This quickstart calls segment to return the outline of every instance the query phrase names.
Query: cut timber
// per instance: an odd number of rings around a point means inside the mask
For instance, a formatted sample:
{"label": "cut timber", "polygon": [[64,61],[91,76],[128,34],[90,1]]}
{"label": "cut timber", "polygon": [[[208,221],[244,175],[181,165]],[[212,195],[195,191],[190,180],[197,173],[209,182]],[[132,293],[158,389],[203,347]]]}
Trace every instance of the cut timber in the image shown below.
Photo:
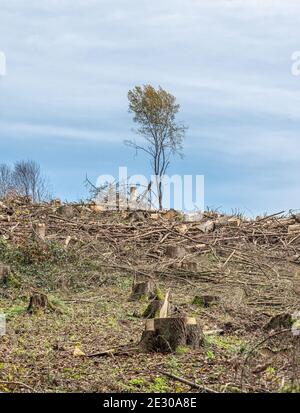
{"label": "cut timber", "polygon": [[67,237],[64,242],[64,246],[66,250],[67,249],[71,240],[72,240],[71,236],[67,236]]}
{"label": "cut timber", "polygon": [[180,347],[188,347],[194,350],[199,349],[203,340],[203,333],[201,328],[195,318],[181,317],[177,318],[160,318],[147,321],[145,327],[140,344],[141,351],[166,353],[175,352]]}
{"label": "cut timber", "polygon": [[45,241],[46,233],[46,225],[43,223],[37,223],[33,224],[32,236],[35,241],[38,242],[43,242]]}
{"label": "cut timber", "polygon": [[299,213],[297,214],[292,214],[292,216],[297,223],[300,223],[300,214]]}
{"label": "cut timber", "polygon": [[148,281],[134,283],[132,287],[132,292],[129,301],[136,301],[144,299],[142,298],[153,299],[155,296],[155,289],[156,287],[154,282],[150,280]]}
{"label": "cut timber", "polygon": [[42,312],[46,311],[48,309],[56,312],[56,308],[51,303],[48,298],[46,294],[41,293],[37,292],[35,292],[31,295],[29,305],[27,309],[27,312],[31,314]]}
{"label": "cut timber", "polygon": [[288,228],[288,233],[300,233],[300,224],[296,224],[292,225],[289,225]]}
{"label": "cut timber", "polygon": [[171,245],[166,247],[166,256],[170,257],[171,258],[182,258],[186,256],[186,251],[184,247],[175,245]]}
{"label": "cut timber", "polygon": [[163,218],[169,220],[173,220],[179,216],[179,214],[175,209],[171,209],[169,210],[163,214]]}
{"label": "cut timber", "polygon": [[241,221],[239,218],[235,217],[224,216],[220,216],[214,221],[215,225],[215,228],[228,227],[238,227],[241,225]]}
{"label": "cut timber", "polygon": [[11,271],[10,266],[4,265],[0,263],[0,284],[3,285],[7,285],[8,278]]}
{"label": "cut timber", "polygon": [[105,207],[103,205],[95,204],[90,204],[89,207],[90,210],[96,213],[100,213],[104,211],[105,211]]}

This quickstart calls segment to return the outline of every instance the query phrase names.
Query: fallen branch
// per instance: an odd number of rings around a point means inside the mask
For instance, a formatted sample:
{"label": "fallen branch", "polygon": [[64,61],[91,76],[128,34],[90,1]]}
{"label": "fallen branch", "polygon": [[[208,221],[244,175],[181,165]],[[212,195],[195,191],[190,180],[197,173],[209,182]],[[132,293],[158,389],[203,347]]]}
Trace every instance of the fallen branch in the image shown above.
{"label": "fallen branch", "polygon": [[204,385],[200,385],[196,383],[190,381],[184,378],[180,377],[168,372],[160,370],[158,370],[159,373],[164,375],[174,380],[178,381],[191,387],[196,388],[204,393],[218,393],[218,392]]}

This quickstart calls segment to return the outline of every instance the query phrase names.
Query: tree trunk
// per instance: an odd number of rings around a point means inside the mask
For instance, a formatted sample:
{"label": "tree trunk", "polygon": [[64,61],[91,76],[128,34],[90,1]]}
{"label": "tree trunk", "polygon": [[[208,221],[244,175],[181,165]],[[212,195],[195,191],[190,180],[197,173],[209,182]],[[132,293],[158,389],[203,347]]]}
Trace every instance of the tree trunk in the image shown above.
{"label": "tree trunk", "polygon": [[140,344],[141,351],[166,353],[175,352],[180,347],[188,347],[192,349],[197,349],[201,346],[203,338],[203,333],[195,318],[182,317],[177,318],[161,318],[147,321]]}

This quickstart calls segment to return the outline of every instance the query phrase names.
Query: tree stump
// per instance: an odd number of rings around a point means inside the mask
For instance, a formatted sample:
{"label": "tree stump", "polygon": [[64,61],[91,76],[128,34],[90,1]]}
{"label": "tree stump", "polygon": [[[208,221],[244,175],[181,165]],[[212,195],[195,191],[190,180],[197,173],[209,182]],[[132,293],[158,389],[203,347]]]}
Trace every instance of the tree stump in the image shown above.
{"label": "tree stump", "polygon": [[214,221],[210,220],[209,220],[198,226],[197,227],[201,232],[206,233],[210,233],[214,231],[216,226]]}
{"label": "tree stump", "polygon": [[61,206],[61,200],[58,198],[51,200],[50,204],[57,207]]}
{"label": "tree stump", "polygon": [[169,290],[164,298],[158,289],[156,289],[156,296],[154,300],[152,300],[142,315],[143,318],[152,319],[154,318],[167,317],[169,313],[169,306],[170,292]]}
{"label": "tree stump", "polygon": [[134,283],[132,287],[132,292],[130,298],[129,296],[129,301],[136,301],[140,300],[144,298],[149,299],[153,299],[155,296],[155,287],[156,289],[155,283],[151,280],[147,281],[135,283]]}
{"label": "tree stump", "polygon": [[5,265],[1,264],[0,265],[0,284],[3,285],[7,285],[9,275],[11,271],[10,266]]}
{"label": "tree stump", "polygon": [[170,221],[174,220],[180,215],[179,212],[178,213],[175,209],[171,209],[167,211],[163,214],[163,218],[167,220],[171,220]]}
{"label": "tree stump", "polygon": [[51,303],[48,298],[46,294],[41,293],[37,292],[35,292],[31,295],[29,305],[27,309],[28,313],[32,314],[40,312],[44,312],[48,309],[54,311],[57,309]]}
{"label": "tree stump", "polygon": [[280,313],[270,318],[268,322],[265,324],[264,329],[269,330],[278,330],[291,327],[292,325],[292,314],[288,313]]}
{"label": "tree stump", "polygon": [[214,304],[215,304],[220,301],[220,296],[212,295],[196,295],[193,300],[192,304],[197,305],[197,306],[207,308]]}
{"label": "tree stump", "polygon": [[175,352],[180,347],[188,347],[194,350],[199,349],[203,340],[203,333],[201,328],[195,318],[183,317],[177,318],[160,318],[147,321],[145,327],[140,343],[140,350],[148,352],[153,352],[168,353]]}
{"label": "tree stump", "polygon": [[67,219],[71,219],[72,218],[76,215],[77,215],[77,210],[71,205],[61,205],[57,210],[56,212],[60,215]]}
{"label": "tree stump", "polygon": [[293,359],[292,363],[293,373],[293,383],[296,388],[299,388],[300,384],[300,311],[296,311],[296,312],[292,314],[292,318],[293,326],[292,324],[293,344]]}
{"label": "tree stump", "polygon": [[43,242],[45,241],[46,233],[46,225],[43,223],[34,223],[33,226],[32,237],[34,241],[39,242]]}
{"label": "tree stump", "polygon": [[184,247],[175,245],[170,245],[172,246],[167,246],[166,249],[165,253],[167,257],[172,258],[182,258],[186,256],[186,251]]}

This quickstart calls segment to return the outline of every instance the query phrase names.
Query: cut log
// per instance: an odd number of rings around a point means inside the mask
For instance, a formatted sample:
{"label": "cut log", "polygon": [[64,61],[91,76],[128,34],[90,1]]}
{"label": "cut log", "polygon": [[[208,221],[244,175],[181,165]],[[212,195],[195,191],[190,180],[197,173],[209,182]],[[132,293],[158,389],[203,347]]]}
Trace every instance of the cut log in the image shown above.
{"label": "cut log", "polygon": [[0,263],[0,284],[3,285],[7,285],[9,275],[11,271],[10,266],[4,265]]}
{"label": "cut log", "polygon": [[39,242],[43,242],[45,241],[46,233],[46,227],[45,223],[35,223],[34,225],[33,223],[32,237],[34,241]]}
{"label": "cut log", "polygon": [[132,287],[132,292],[130,298],[129,296],[129,301],[136,301],[144,299],[153,299],[155,296],[155,291],[156,287],[154,282],[151,280],[147,281],[135,283],[134,283]]}
{"label": "cut log", "polygon": [[140,344],[140,350],[148,352],[155,352],[166,353],[175,352],[180,347],[188,347],[195,350],[201,346],[203,339],[203,333],[201,328],[195,318],[182,317],[178,318],[161,318],[150,320],[146,323]]}
{"label": "cut log", "polygon": [[203,213],[201,212],[197,212],[193,213],[188,213],[184,214],[184,221],[187,222],[198,222],[202,220],[203,218]]}
{"label": "cut log", "polygon": [[298,213],[296,214],[292,214],[292,216],[297,223],[300,223],[300,214]]}
{"label": "cut log", "polygon": [[171,245],[173,246],[167,246],[166,249],[166,256],[170,258],[182,258],[186,256],[186,251],[184,247],[175,245]]}
{"label": "cut log", "polygon": [[67,249],[71,240],[72,240],[71,236],[67,236],[67,237],[64,242],[64,246],[66,250]]}
{"label": "cut log", "polygon": [[91,204],[90,203],[89,208],[92,212],[99,213],[101,213],[105,211],[105,207],[103,205],[97,204]]}
{"label": "cut log", "polygon": [[292,234],[295,233],[299,233],[300,231],[300,224],[295,224],[293,225],[289,225],[288,227],[288,231],[289,235],[291,232]]}

